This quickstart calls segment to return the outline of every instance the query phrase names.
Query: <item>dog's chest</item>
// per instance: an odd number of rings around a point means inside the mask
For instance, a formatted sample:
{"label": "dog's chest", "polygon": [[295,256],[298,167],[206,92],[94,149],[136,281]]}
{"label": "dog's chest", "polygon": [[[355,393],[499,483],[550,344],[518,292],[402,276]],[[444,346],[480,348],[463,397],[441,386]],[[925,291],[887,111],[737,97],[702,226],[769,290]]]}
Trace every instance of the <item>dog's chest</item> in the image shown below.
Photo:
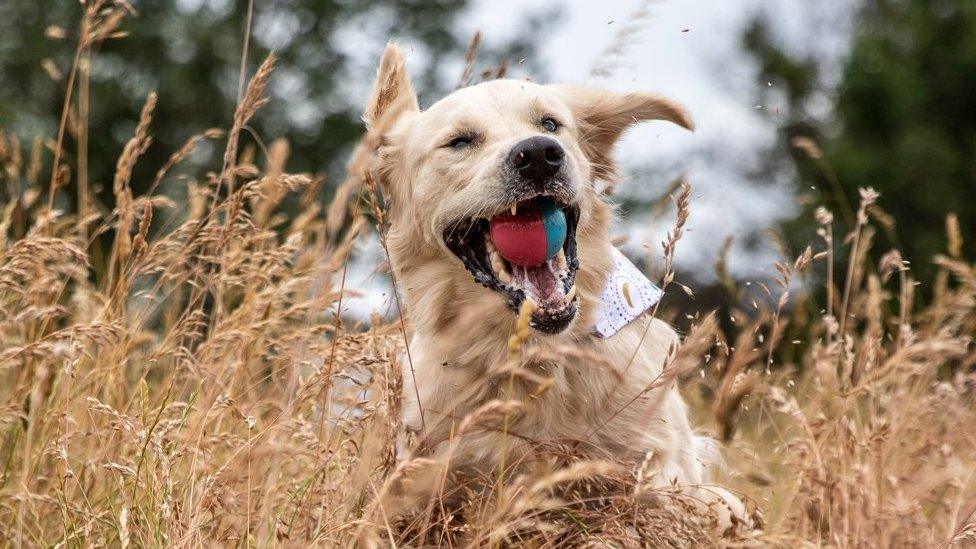
{"label": "dog's chest", "polygon": [[[639,436],[648,418],[647,403],[641,399],[631,400],[626,398],[635,382],[617,365],[597,360],[591,350],[577,356],[564,354],[557,360],[532,361],[519,367],[515,373],[503,371],[492,375],[472,373],[493,371],[498,372],[499,368],[461,368],[468,376],[451,384],[453,388],[481,388],[465,395],[463,391],[455,391],[453,403],[429,401],[431,407],[449,405],[457,421],[476,415],[493,402],[518,402],[518,410],[509,417],[509,425],[514,435],[536,442],[576,444],[581,442],[615,451],[625,447]],[[443,398],[452,392],[441,392]]]}

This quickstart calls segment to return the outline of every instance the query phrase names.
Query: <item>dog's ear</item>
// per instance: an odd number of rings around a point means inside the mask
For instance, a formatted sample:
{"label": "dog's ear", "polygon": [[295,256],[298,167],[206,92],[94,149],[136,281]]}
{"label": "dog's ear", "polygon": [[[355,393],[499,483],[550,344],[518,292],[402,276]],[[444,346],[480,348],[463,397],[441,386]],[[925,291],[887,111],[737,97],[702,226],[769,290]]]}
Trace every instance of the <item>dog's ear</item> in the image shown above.
{"label": "dog's ear", "polygon": [[373,89],[365,106],[362,118],[368,130],[355,149],[347,168],[348,175],[347,180],[340,188],[349,193],[361,184],[364,176],[369,175],[386,191],[388,200],[395,194],[391,181],[397,176],[397,166],[393,159],[397,153],[396,146],[392,144],[389,133],[396,123],[406,115],[418,113],[419,109],[417,98],[406,70],[403,52],[396,44],[391,42],[386,47],[381,58]]}
{"label": "dog's ear", "polygon": [[624,132],[632,125],[643,121],[654,120],[668,121],[690,130],[694,128],[691,118],[680,104],[661,96],[645,92],[621,93],[570,85],[554,85],[550,86],[570,108],[574,114],[579,131],[580,145],[592,164],[594,177],[612,182],[616,179],[616,170],[612,156],[614,145]]}
{"label": "dog's ear", "polygon": [[406,113],[419,111],[418,101],[406,70],[404,56],[402,51],[397,44],[391,42],[386,47],[382,55],[372,92],[364,110],[363,119],[370,131],[379,130],[390,126],[401,116]]}

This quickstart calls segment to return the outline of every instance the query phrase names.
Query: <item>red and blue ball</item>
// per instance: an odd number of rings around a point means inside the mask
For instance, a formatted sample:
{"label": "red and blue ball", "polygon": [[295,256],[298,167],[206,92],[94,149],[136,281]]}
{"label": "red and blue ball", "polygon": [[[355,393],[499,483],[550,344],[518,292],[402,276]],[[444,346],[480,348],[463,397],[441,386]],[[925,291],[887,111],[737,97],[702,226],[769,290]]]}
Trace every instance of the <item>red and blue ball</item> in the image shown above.
{"label": "red and blue ball", "polygon": [[490,222],[490,234],[492,242],[502,257],[512,264],[525,268],[532,268],[540,266],[557,254],[564,244],[567,233],[566,215],[552,198],[542,197],[525,206],[520,206],[515,215],[507,212],[495,216]]}

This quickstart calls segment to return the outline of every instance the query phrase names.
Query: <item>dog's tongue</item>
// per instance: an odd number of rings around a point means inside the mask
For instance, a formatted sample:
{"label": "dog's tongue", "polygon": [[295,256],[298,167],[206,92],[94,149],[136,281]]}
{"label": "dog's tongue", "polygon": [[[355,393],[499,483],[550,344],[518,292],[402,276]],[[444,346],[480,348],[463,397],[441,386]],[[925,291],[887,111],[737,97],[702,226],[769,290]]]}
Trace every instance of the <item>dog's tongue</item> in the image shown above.
{"label": "dog's tongue", "polygon": [[561,295],[560,289],[555,276],[548,266],[543,265],[525,270],[525,277],[533,289],[536,296],[542,301],[542,305],[547,306],[555,299]]}
{"label": "dog's tongue", "polygon": [[553,199],[543,197],[521,205],[515,214],[507,212],[494,216],[490,222],[490,236],[495,247],[506,260],[513,264],[527,269],[542,265],[562,248],[567,232],[565,215]]}

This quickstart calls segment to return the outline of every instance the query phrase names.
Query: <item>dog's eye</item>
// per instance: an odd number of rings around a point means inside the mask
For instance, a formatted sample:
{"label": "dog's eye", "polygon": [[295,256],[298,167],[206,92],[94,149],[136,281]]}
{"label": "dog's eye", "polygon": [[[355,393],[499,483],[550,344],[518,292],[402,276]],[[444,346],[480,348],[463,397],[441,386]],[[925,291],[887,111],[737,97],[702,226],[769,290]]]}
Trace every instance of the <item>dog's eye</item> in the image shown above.
{"label": "dog's eye", "polygon": [[549,132],[555,132],[559,129],[560,125],[554,118],[547,116],[541,119],[540,123],[543,129]]}
{"label": "dog's eye", "polygon": [[461,149],[465,148],[469,146],[473,143],[473,137],[468,135],[462,135],[452,138],[444,147],[455,149]]}

